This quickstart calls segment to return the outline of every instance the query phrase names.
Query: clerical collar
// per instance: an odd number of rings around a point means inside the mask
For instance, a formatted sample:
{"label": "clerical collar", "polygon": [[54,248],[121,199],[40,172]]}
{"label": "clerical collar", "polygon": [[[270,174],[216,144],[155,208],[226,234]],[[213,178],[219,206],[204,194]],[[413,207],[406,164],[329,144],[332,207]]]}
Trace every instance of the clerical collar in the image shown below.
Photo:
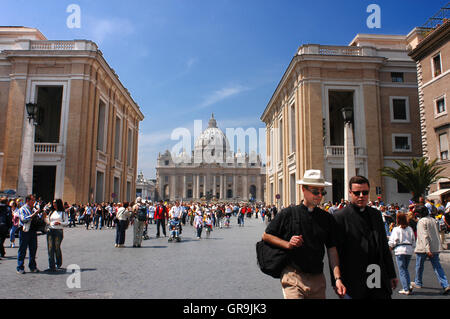
{"label": "clerical collar", "polygon": [[360,207],[352,203],[353,204],[351,204],[356,211],[360,213],[363,213],[366,209],[367,206],[363,207],[365,208],[360,208]]}
{"label": "clerical collar", "polygon": [[302,203],[302,206],[310,213],[311,213],[315,210],[316,206],[312,208],[308,207]]}

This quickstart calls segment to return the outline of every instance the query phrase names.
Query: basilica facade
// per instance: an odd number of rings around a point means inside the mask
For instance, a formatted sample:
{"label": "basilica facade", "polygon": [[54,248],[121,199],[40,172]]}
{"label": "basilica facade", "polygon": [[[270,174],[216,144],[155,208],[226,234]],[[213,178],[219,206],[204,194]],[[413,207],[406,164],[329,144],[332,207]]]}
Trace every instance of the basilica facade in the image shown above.
{"label": "basilica facade", "polygon": [[207,127],[195,141],[194,150],[188,155],[185,151],[175,155],[167,149],[163,154],[159,153],[156,169],[157,182],[156,186],[159,199],[172,201],[176,200],[191,201],[211,200],[218,202],[233,202],[262,201],[264,197],[265,185],[265,167],[262,163],[260,156],[254,153],[248,154],[231,150],[228,138],[218,126],[213,114]]}

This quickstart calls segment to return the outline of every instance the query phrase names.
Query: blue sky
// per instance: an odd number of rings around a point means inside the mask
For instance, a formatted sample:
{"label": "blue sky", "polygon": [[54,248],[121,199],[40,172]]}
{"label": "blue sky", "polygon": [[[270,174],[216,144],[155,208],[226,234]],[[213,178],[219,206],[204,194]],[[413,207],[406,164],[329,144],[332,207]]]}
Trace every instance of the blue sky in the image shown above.
{"label": "blue sky", "polygon": [[[170,140],[170,133],[177,127],[186,127],[193,133],[194,120],[202,120],[204,128],[213,111],[220,128],[263,128],[260,117],[291,59],[300,45],[311,43],[337,45],[347,45],[357,33],[406,34],[415,27],[423,24],[448,1],[431,0],[427,1],[407,0],[387,1],[383,0],[321,1],[286,0],[144,0],[113,1],[10,0],[1,2],[0,25],[36,27],[50,40],[88,39],[96,42],[109,64],[114,69],[137,103],[145,116],[140,128],[138,170],[144,172],[145,177],[154,178],[157,155],[179,142]],[[373,2],[381,7],[381,29],[368,29],[366,22],[369,15],[365,10]],[[70,14],[65,11],[70,4],[78,4],[81,10],[81,28],[68,28],[66,22]]]}

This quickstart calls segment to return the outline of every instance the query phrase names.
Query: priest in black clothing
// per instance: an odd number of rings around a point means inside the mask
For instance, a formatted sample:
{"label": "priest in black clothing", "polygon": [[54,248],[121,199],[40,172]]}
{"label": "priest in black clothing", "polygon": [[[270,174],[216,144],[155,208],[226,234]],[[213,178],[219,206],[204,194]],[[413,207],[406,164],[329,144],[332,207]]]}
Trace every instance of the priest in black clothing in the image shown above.
{"label": "priest in black clothing", "polygon": [[347,290],[348,297],[355,299],[391,299],[392,290],[396,288],[398,282],[391,252],[389,248],[385,229],[380,211],[367,206],[370,187],[368,179],[362,176],[353,176],[349,182],[349,192],[351,204],[337,212],[333,215],[338,225],[338,243],[337,248],[340,261],[341,278]]}

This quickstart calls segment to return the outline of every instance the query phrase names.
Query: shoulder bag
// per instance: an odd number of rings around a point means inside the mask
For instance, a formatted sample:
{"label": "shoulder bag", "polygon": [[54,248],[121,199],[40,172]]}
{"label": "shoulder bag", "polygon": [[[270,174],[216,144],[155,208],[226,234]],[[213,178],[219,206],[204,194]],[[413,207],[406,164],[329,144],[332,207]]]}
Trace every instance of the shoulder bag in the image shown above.
{"label": "shoulder bag", "polygon": [[[263,240],[257,242],[256,247],[257,263],[261,271],[266,274],[274,278],[280,278],[282,270],[284,269],[289,261],[289,252],[286,250],[272,245],[268,243]],[[297,218],[296,214],[294,214],[292,209],[293,208],[289,207],[289,214],[293,214],[293,218],[294,219],[292,227],[295,227]]]}

